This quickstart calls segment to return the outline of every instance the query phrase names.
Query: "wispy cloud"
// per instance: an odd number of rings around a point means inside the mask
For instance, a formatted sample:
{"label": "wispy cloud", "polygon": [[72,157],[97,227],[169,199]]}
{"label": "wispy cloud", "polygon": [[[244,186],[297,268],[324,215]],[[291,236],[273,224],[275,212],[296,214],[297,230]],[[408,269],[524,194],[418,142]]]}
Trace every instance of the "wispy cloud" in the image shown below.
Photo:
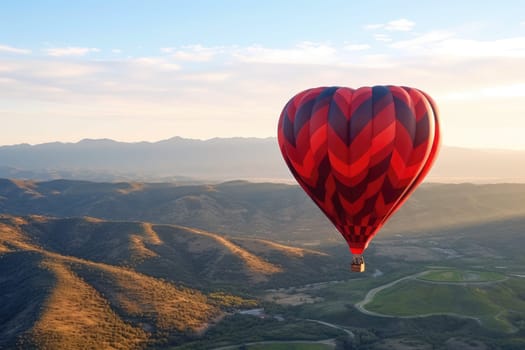
{"label": "wispy cloud", "polygon": [[384,27],[386,30],[391,31],[411,31],[415,25],[415,23],[406,19],[398,19],[400,20],[396,20],[388,22]]}
{"label": "wispy cloud", "polygon": [[525,83],[514,83],[516,84],[499,85],[495,86],[455,91],[445,94],[441,96],[443,100],[461,101],[476,100],[490,98],[495,98],[512,99],[518,97],[525,97]]}
{"label": "wispy cloud", "polygon": [[382,29],[389,31],[411,31],[415,25],[415,23],[407,19],[403,18],[399,19],[398,19],[390,21],[386,23],[376,24],[369,24],[365,26],[365,29],[369,30],[373,30]]}
{"label": "wispy cloud", "polygon": [[454,33],[446,31],[431,31],[431,32],[420,34],[412,38],[407,40],[403,40],[395,42],[389,45],[390,47],[400,49],[412,49],[417,50],[429,45],[439,44],[445,40],[454,37],[455,35]]}
{"label": "wispy cloud", "polygon": [[328,64],[337,61],[337,49],[327,44],[308,42],[302,42],[294,47],[287,49],[281,49],[269,48],[261,46],[251,46],[243,48],[238,48],[234,50],[233,57],[243,62],[256,63],[285,64]]}
{"label": "wispy cloud", "polygon": [[371,48],[371,46],[367,44],[346,44],[344,47],[345,50],[352,51],[362,51],[367,50]]}
{"label": "wispy cloud", "polygon": [[525,57],[525,36],[505,39],[480,41],[476,40],[462,39],[457,39],[445,40],[435,47],[435,51],[443,55],[466,57]]}
{"label": "wispy cloud", "polygon": [[92,76],[97,73],[101,72],[101,69],[95,64],[64,62],[32,62],[32,67],[26,75],[41,78],[49,78],[53,79],[60,78],[80,78]]}
{"label": "wispy cloud", "polygon": [[0,52],[2,52],[14,54],[30,54],[32,51],[28,49],[23,49],[10,46],[6,45],[0,45]]}
{"label": "wispy cloud", "polygon": [[423,55],[438,55],[442,57],[448,57],[452,58],[463,57],[481,58],[486,57],[525,57],[525,37],[519,37],[491,40],[478,40],[458,38],[456,34],[452,32],[442,31],[432,31],[434,32],[424,33],[411,39],[393,42],[388,46],[395,49],[401,49],[406,52],[410,51],[414,54]]}
{"label": "wispy cloud", "polygon": [[232,77],[232,74],[224,72],[206,72],[204,73],[200,73],[188,74],[181,76],[182,81],[183,80],[201,82],[207,83],[214,82],[222,82],[227,80]]}
{"label": "wispy cloud", "polygon": [[374,34],[374,36],[373,36],[376,41],[385,42],[391,42],[392,40],[389,35],[385,34]]}
{"label": "wispy cloud", "polygon": [[379,29],[384,27],[384,24],[368,24],[363,27],[367,30],[374,30]]}
{"label": "wispy cloud", "polygon": [[[58,84],[58,80],[64,78],[78,78],[92,76],[102,71],[96,62],[73,62],[63,61],[45,60],[36,58],[29,60],[16,60],[0,59],[0,76],[12,78],[16,80],[20,79],[32,83],[47,84],[52,85]],[[55,84],[50,81],[46,81],[47,78],[54,79],[57,81]]]}
{"label": "wispy cloud", "polygon": [[[213,60],[217,60],[250,63],[287,64],[323,64],[332,63],[337,60],[337,49],[333,46],[325,43],[301,42],[289,48],[273,48],[260,45],[240,46],[235,45],[227,46],[217,46],[207,47],[200,45],[192,45],[180,47],[166,47],[159,50],[167,55],[176,61],[201,62],[209,62]],[[346,50],[352,50],[356,51],[368,49],[368,45],[362,44],[360,45],[346,45]]]}
{"label": "wispy cloud", "polygon": [[172,71],[177,71],[181,69],[181,66],[168,60],[164,58],[158,57],[141,57],[130,60],[133,64],[145,67],[145,69],[159,70]]}
{"label": "wispy cloud", "polygon": [[519,83],[510,85],[489,87],[482,90],[482,94],[493,97],[502,97],[506,98],[519,97],[525,97],[525,83]]}
{"label": "wispy cloud", "polygon": [[43,51],[45,51],[47,55],[56,57],[69,56],[83,56],[89,53],[95,52],[99,52],[101,50],[97,48],[77,47],[63,47],[61,48],[50,48]]}
{"label": "wispy cloud", "polygon": [[179,48],[161,48],[161,52],[171,54],[173,58],[183,61],[200,62],[207,62],[213,59],[215,56],[223,51],[223,47],[205,47],[201,45],[190,45]]}

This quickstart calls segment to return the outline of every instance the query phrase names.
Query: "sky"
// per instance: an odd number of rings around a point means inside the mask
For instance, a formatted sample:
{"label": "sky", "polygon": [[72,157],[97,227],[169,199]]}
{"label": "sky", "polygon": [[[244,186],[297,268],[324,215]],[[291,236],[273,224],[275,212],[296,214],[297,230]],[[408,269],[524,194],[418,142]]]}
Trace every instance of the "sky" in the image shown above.
{"label": "sky", "polygon": [[343,86],[404,85],[419,88],[432,96],[439,106],[444,145],[477,148],[525,149],[525,1],[389,1],[201,0],[183,1],[139,0],[33,1],[2,1],[0,13],[0,101],[1,145],[24,143],[34,144],[53,141],[76,142],[85,138],[109,138],[120,141],[155,141],[178,136],[201,139],[217,137],[274,137],[280,112],[290,97],[305,89],[318,86]]}

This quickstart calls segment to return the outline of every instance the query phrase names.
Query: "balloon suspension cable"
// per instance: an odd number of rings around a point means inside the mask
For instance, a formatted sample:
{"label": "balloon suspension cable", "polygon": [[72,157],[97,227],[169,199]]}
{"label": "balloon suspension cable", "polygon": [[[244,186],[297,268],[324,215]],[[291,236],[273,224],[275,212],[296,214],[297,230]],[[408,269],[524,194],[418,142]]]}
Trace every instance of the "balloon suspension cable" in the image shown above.
{"label": "balloon suspension cable", "polygon": [[351,271],[356,272],[364,272],[365,270],[365,264],[363,256],[360,254],[354,254],[352,260],[351,267]]}

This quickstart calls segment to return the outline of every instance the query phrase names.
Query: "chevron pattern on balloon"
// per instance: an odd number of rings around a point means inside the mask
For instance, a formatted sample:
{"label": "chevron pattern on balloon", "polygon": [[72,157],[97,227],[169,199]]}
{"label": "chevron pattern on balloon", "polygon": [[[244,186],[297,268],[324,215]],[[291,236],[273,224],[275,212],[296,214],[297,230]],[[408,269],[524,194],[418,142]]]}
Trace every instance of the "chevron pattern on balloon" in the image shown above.
{"label": "chevron pattern on balloon", "polygon": [[429,171],[437,154],[440,137],[435,104],[425,93],[413,88],[393,86],[374,86],[355,89],[344,87],[322,87],[306,90],[296,95],[287,103],[280,116],[278,127],[278,141],[284,160],[300,185],[326,215],[345,238],[353,254],[361,254],[372,238],[386,221],[406,200]]}

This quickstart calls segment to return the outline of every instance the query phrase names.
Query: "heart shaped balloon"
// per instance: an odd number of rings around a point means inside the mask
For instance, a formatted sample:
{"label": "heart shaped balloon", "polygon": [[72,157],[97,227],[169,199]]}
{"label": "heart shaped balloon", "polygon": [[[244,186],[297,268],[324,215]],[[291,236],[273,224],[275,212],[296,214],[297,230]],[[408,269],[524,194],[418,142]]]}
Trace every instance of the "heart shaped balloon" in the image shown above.
{"label": "heart shaped balloon", "polygon": [[298,183],[330,220],[346,240],[352,253],[360,256],[366,248],[370,241],[386,221],[410,196],[428,173],[436,158],[440,144],[440,135],[437,107],[430,97],[418,89],[395,86],[374,86],[355,89],[344,87],[317,87],[300,92],[287,103],[281,114],[278,125],[278,142],[284,159]]}

